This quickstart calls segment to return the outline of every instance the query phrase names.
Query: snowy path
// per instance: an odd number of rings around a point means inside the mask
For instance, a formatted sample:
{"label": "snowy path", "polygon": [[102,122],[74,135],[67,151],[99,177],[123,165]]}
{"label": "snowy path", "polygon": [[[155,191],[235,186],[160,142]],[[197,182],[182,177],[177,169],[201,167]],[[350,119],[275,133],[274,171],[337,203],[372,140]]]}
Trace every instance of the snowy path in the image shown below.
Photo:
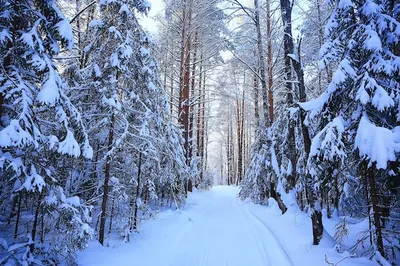
{"label": "snowy path", "polygon": [[306,214],[288,210],[289,214],[282,216],[276,206],[268,207],[257,205],[250,202],[242,202],[237,198],[238,188],[221,186],[214,187],[211,191],[191,194],[184,209],[176,211],[162,211],[154,221],[145,222],[139,234],[134,234],[130,243],[121,243],[121,240],[106,240],[107,248],[93,241],[87,250],[79,254],[79,265],[86,266],[99,266],[103,265],[124,266],[136,265],[141,266],[289,266],[294,265],[321,266],[326,265],[325,255],[333,262],[337,262],[344,259],[339,266],[374,265],[366,259],[347,259],[345,254],[339,254],[332,249],[334,243],[328,238],[322,242],[320,246],[312,246],[310,234],[311,223]]}
{"label": "snowy path", "polygon": [[191,223],[188,227],[186,227],[176,242],[174,259],[170,265],[251,265],[255,266],[280,265],[284,266],[292,264],[285,252],[272,234],[256,219],[252,215],[245,207],[243,203],[236,197],[237,190],[225,187],[216,187],[211,192],[212,200],[206,205],[199,210],[192,212]]}
{"label": "snowy path", "polygon": [[[245,206],[237,197],[238,188],[228,187],[214,187],[211,191],[199,194],[207,194],[206,197],[198,195],[200,200],[193,199],[188,202],[189,206],[183,211],[177,211],[182,215],[174,215],[172,211],[162,214],[156,221],[152,221],[139,235],[139,240],[135,236],[130,244],[120,244],[113,250],[108,248],[107,252],[99,251],[104,248],[100,246],[91,247],[80,256],[79,265],[131,265],[130,263],[137,265],[200,266],[204,265],[227,266],[241,265],[264,266],[272,265],[291,266],[292,262],[275,237]],[[112,248],[114,243],[109,243]],[[194,192],[193,197],[197,197]]]}

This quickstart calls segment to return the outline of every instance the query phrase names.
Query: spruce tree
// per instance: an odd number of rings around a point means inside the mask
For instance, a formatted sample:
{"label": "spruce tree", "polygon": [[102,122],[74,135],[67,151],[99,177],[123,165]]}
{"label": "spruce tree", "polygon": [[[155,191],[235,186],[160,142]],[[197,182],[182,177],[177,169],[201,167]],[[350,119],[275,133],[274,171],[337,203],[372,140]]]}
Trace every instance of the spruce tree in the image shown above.
{"label": "spruce tree", "polygon": [[337,68],[326,90],[315,100],[302,105],[303,109],[310,110],[309,119],[315,119],[318,126],[317,133],[312,142],[312,150],[309,157],[308,170],[313,174],[318,185],[340,182],[343,187],[349,182],[344,174],[350,174],[366,192],[367,210],[373,225],[372,233],[373,250],[379,260],[378,253],[388,259],[394,253],[390,251],[395,243],[396,235],[389,233],[395,224],[391,217],[390,206],[393,211],[398,210],[398,184],[396,190],[395,177],[399,175],[399,145],[397,137],[399,120],[400,57],[395,49],[400,37],[400,25],[394,16],[395,11],[392,1],[333,1],[334,11],[325,30],[328,39],[321,50],[321,69],[329,66]]}

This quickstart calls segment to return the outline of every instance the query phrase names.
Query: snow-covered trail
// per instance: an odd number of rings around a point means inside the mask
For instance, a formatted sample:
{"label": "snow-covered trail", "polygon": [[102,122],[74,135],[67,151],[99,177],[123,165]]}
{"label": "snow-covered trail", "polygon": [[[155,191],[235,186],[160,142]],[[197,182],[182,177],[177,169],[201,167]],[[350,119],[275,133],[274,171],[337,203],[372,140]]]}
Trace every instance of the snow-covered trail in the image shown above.
{"label": "snow-covered trail", "polygon": [[95,240],[90,243],[89,248],[79,254],[79,265],[86,266],[128,266],[132,265],[145,266],[275,266],[319,266],[328,265],[326,259],[334,264],[340,262],[339,266],[373,266],[377,264],[365,258],[352,258],[348,252],[338,253],[333,248],[336,242],[329,236],[335,233],[334,228],[338,220],[324,219],[324,225],[328,231],[318,246],[312,246],[311,225],[309,215],[290,205],[286,214],[282,215],[275,201],[271,201],[268,207],[255,204],[247,200],[243,202],[236,197],[239,191],[238,187],[216,186],[211,191],[191,193],[184,208],[180,210],[165,210],[159,213],[155,220],[144,222],[140,232],[132,235],[131,242],[125,244],[119,239],[107,238],[105,248]]}
{"label": "snow-covered trail", "polygon": [[[109,248],[105,249],[97,244],[93,245],[86,251],[79,256],[79,265],[116,265],[183,266],[187,265],[194,266],[206,265],[211,266],[239,266],[243,265],[262,266],[275,265],[286,266],[293,265],[290,258],[270,230],[255,217],[237,197],[238,189],[233,187],[219,186],[206,193],[193,193],[192,197],[188,202],[188,206],[182,211],[178,211],[179,215],[172,211],[161,213],[160,217],[146,225],[140,234],[134,236],[131,243],[118,245],[115,249]],[[114,243],[109,243],[112,248]]]}
{"label": "snow-covered trail", "polygon": [[258,220],[247,210],[245,206],[237,197],[237,189],[230,187],[214,187],[210,192],[211,200],[204,206],[191,212],[191,218],[190,224],[176,241],[174,258],[169,265],[241,265],[265,266],[272,265],[292,265],[291,261],[276,239],[266,227],[260,224]]}

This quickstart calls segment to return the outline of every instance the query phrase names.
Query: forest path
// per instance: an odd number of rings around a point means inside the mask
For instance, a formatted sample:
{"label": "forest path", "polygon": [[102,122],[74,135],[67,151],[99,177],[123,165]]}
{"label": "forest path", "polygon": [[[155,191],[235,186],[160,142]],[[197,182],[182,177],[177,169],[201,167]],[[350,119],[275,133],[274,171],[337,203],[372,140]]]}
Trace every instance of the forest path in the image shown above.
{"label": "forest path", "polygon": [[238,190],[234,187],[219,186],[214,188],[209,192],[209,201],[199,208],[193,208],[186,214],[190,217],[189,224],[177,239],[173,256],[174,258],[169,265],[183,265],[192,266],[213,265],[217,266],[230,265],[246,265],[259,266],[277,265],[284,266],[292,264],[286,253],[272,234],[270,230],[260,223],[237,197]]}
{"label": "forest path", "polygon": [[184,210],[162,212],[154,221],[146,222],[142,230],[139,234],[132,237],[131,243],[123,244],[116,242],[108,241],[108,245],[116,249],[106,249],[98,244],[90,248],[79,257],[79,265],[127,265],[156,266],[241,266],[245,265],[258,266],[278,265],[282,266],[293,265],[289,257],[269,228],[254,216],[241,201],[237,198],[238,188],[225,186],[217,186],[204,193],[192,193],[189,198]]}

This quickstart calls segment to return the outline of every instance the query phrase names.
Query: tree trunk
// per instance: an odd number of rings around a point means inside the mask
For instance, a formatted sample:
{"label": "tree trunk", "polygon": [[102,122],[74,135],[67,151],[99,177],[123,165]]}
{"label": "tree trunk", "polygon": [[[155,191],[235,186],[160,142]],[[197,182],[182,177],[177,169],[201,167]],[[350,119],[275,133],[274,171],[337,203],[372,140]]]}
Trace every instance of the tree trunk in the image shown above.
{"label": "tree trunk", "polygon": [[[291,70],[291,62],[292,64],[297,76],[299,87],[299,98],[300,102],[306,102],[306,94],[304,80],[304,75],[301,63],[300,44],[299,42],[298,56],[298,60],[293,60],[289,54],[294,54],[294,44],[292,35],[291,22],[292,3],[288,0],[280,0],[281,6],[282,17],[284,25],[284,50],[285,60],[286,86],[288,91],[287,98],[289,106],[293,103],[293,96],[291,78],[292,77]],[[319,208],[316,208],[315,205],[317,198],[316,192],[313,186],[314,183],[310,174],[306,173],[306,183],[310,207],[312,214],[311,216],[313,233],[313,244],[318,245],[322,237],[323,231],[322,214]],[[289,155],[292,150],[296,153],[290,159],[292,163],[292,173],[289,182],[291,190],[296,186],[296,157],[297,159],[294,132],[294,122],[289,121],[289,141],[290,146]],[[307,158],[310,152],[311,142],[308,130],[304,123],[305,115],[304,111],[301,108],[300,113],[300,120],[306,158]]]}
{"label": "tree trunk", "polygon": [[[186,164],[190,166],[190,162],[189,131],[190,131],[189,126],[190,85],[190,67],[191,43],[190,34],[187,34],[186,28],[190,30],[191,18],[191,0],[188,7],[186,0],[184,1],[182,33],[182,45],[181,49],[180,72],[180,86],[179,109],[179,123],[183,128],[183,133],[184,145]],[[186,180],[185,189],[186,195],[187,192],[192,190],[191,180]]]}
{"label": "tree trunk", "polygon": [[108,234],[111,234],[112,228],[113,219],[114,215],[114,208],[115,198],[113,198],[111,208],[110,221],[109,223]]}
{"label": "tree trunk", "polygon": [[134,230],[137,230],[138,226],[138,201],[140,190],[141,171],[142,158],[142,154],[143,153],[139,152],[138,173],[137,183],[136,194],[135,205],[133,227]]}
{"label": "tree trunk", "polygon": [[[109,153],[106,157],[105,173],[105,177],[103,187],[103,194],[101,212],[100,224],[99,233],[99,241],[101,245],[104,245],[105,226],[107,215],[106,216],[107,207],[109,184],[111,165],[111,156]],[[108,139],[108,152],[110,152],[112,148],[114,135],[114,129],[115,117],[114,112],[111,116],[111,121]]]}
{"label": "tree trunk", "polygon": [[273,83],[273,75],[272,54],[272,47],[271,26],[271,17],[270,4],[270,0],[267,0],[266,4],[267,12],[266,10],[267,16],[266,20],[267,22],[267,61],[268,83],[268,102],[269,118],[271,123],[273,123],[274,119],[274,110],[273,89],[272,91]]}
{"label": "tree trunk", "polygon": [[368,179],[369,185],[370,190],[369,191],[372,210],[373,221],[375,229],[376,241],[377,248],[383,257],[385,257],[385,252],[383,242],[382,230],[381,217],[381,211],[379,205],[378,197],[375,179],[375,173],[374,169],[375,163],[370,167],[368,167],[368,163],[367,162],[363,162],[362,164]]}
{"label": "tree trunk", "polygon": [[18,235],[19,222],[20,222],[21,207],[22,195],[19,195],[18,198],[17,215],[15,227],[14,234],[14,239],[16,239]]}
{"label": "tree trunk", "polygon": [[262,90],[263,108],[264,120],[264,124],[265,128],[270,126],[270,121],[268,107],[268,90],[266,81],[265,66],[265,60],[263,48],[261,30],[260,17],[260,13],[259,0],[254,0],[255,13],[255,19],[257,34],[258,59],[260,70],[261,84]]}
{"label": "tree trunk", "polygon": [[203,85],[201,97],[202,98],[201,103],[202,101],[201,122],[201,142],[200,140],[201,151],[200,155],[202,159],[202,172],[205,172],[207,167],[207,144],[205,141],[205,139],[207,135],[206,112],[206,73],[203,74],[203,78],[202,87]]}
{"label": "tree trunk", "polygon": [[203,56],[201,53],[200,57],[199,76],[198,96],[197,111],[197,139],[196,137],[197,143],[197,155],[200,159],[200,181],[202,184],[204,175],[203,170],[203,149],[201,141],[202,135],[202,119],[201,114],[202,114],[201,110],[202,106],[202,100],[201,102],[202,96],[202,70],[203,72],[202,63]]}
{"label": "tree trunk", "polygon": [[37,207],[35,213],[34,221],[31,234],[32,244],[30,244],[30,252],[33,252],[34,250],[35,240],[36,236],[37,226],[39,218],[39,214],[41,205],[41,194],[38,195]]}
{"label": "tree trunk", "polygon": [[192,71],[190,79],[191,79],[191,88],[190,99],[191,101],[189,105],[189,158],[191,159],[193,156],[193,144],[194,120],[195,102],[193,102],[195,98],[195,83],[196,67],[198,40],[198,33],[196,30],[194,40],[194,47],[192,63]]}
{"label": "tree trunk", "polygon": [[237,131],[237,140],[238,150],[237,163],[238,167],[236,185],[240,184],[239,183],[241,178],[242,166],[242,156],[241,137],[241,112],[240,108],[239,101],[238,97],[236,97],[236,119],[237,127],[236,125]]}
{"label": "tree trunk", "polygon": [[[254,108],[255,126],[255,131],[257,132],[259,129],[260,124],[259,111],[259,105],[258,101],[259,97],[258,84],[258,78],[256,74],[254,72],[253,77],[253,84],[254,102]],[[256,68],[255,71],[257,70]]]}
{"label": "tree trunk", "polygon": [[[294,46],[292,37],[292,33],[291,22],[292,17],[291,13],[292,11],[291,0],[280,0],[281,10],[284,27],[284,34],[283,38],[284,42],[284,61],[285,83],[286,88],[287,92],[286,96],[286,100],[288,107],[292,107],[294,100],[293,96],[292,79],[292,68],[290,55],[294,52]],[[295,187],[296,181],[297,155],[295,139],[295,127],[293,119],[290,118],[290,113],[288,113],[288,149],[287,153],[292,166],[292,172],[287,176],[288,185],[287,190],[293,189]]]}
{"label": "tree trunk", "polygon": [[[226,147],[227,153],[227,169],[228,185],[231,185],[231,167],[230,156],[231,149],[230,144],[231,146],[230,135],[230,125],[228,121],[227,128],[227,143]],[[228,120],[230,116],[229,108],[228,111]]]}
{"label": "tree trunk", "polygon": [[271,195],[270,196],[277,201],[278,205],[279,209],[280,208],[282,215],[287,211],[287,207],[286,206],[281,198],[281,194],[280,193],[276,191],[275,185],[272,181],[270,184],[270,191]]}

